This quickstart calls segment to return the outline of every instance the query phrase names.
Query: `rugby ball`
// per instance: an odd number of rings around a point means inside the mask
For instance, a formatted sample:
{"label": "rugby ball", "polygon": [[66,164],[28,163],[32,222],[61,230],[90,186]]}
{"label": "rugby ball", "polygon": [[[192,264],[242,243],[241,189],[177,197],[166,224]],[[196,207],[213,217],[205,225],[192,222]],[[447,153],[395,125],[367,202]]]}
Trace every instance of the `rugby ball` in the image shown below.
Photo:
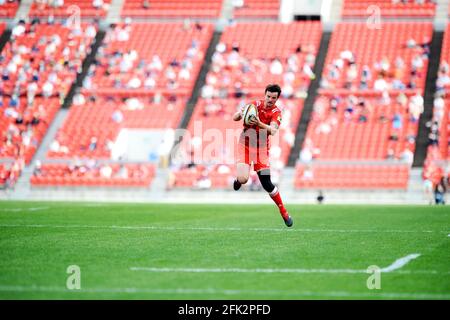
{"label": "rugby ball", "polygon": [[255,105],[253,104],[248,104],[244,107],[243,114],[243,120],[246,125],[250,125],[249,123],[252,117],[257,117],[257,109]]}

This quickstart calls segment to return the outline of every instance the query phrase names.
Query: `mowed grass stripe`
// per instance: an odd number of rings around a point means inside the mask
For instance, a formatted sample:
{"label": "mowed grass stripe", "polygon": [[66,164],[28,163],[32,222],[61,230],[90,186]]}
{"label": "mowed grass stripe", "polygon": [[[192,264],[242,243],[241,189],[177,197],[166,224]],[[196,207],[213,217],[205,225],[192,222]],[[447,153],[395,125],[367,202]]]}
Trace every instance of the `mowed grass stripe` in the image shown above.
{"label": "mowed grass stripe", "polygon": [[212,232],[221,231],[254,232],[302,232],[347,233],[438,233],[447,234],[449,231],[415,230],[399,230],[367,229],[313,229],[295,228],[291,229],[281,228],[253,228],[231,227],[197,227],[193,226],[179,227],[151,226],[152,225],[142,226],[98,225],[60,225],[38,224],[0,224],[0,228],[55,228],[78,229],[88,228],[99,229],[149,230],[164,231],[201,231]]}
{"label": "mowed grass stripe", "polygon": [[293,298],[303,298],[307,297],[324,298],[379,298],[402,299],[450,299],[450,294],[428,293],[379,292],[361,292],[355,293],[342,291],[338,292],[289,291],[277,290],[253,290],[231,289],[220,289],[208,288],[204,289],[186,288],[90,288],[86,289],[82,288],[78,290],[71,290],[60,287],[44,286],[26,286],[0,285],[0,292],[42,292],[65,293],[70,295],[108,293],[137,294],[135,293],[173,295],[223,295],[227,296],[242,295],[257,295],[265,296],[278,295],[289,296]]}
{"label": "mowed grass stripe", "polygon": [[[382,291],[387,294],[385,298],[402,298],[401,294],[410,294],[412,299],[426,298],[422,294],[431,294],[445,300],[450,293],[449,269],[450,233],[450,214],[443,207],[383,206],[289,206],[295,221],[294,230],[286,228],[274,205],[174,205],[114,204],[88,207],[84,204],[70,203],[50,203],[0,202],[1,207],[20,210],[0,211],[0,285],[5,289],[0,294],[1,299],[16,298],[87,298],[164,299],[179,297],[184,299],[245,298],[249,297],[278,299],[293,298],[334,298],[329,293],[344,292],[343,298],[381,298],[367,289],[366,282],[370,274],[272,273],[152,273],[131,271],[130,266],[148,266],[158,268],[198,268],[287,269],[322,270],[337,269],[365,270],[372,265],[386,267],[399,258],[418,251],[422,256],[399,269],[382,275]],[[68,275],[66,270],[69,265],[80,265],[82,289],[87,290],[79,294],[64,291]],[[57,287],[57,291],[32,291],[35,286],[40,288]],[[204,290],[177,294],[176,289]],[[28,208],[50,208],[30,211]],[[227,296],[227,289],[235,293]],[[388,295],[397,293],[401,296]]]}

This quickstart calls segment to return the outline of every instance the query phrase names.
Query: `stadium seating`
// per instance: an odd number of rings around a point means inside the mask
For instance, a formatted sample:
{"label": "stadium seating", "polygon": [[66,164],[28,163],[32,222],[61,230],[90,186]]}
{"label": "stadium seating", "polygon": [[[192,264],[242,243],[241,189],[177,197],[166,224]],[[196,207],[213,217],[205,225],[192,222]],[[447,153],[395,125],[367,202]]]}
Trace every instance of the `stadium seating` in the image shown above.
{"label": "stadium seating", "polygon": [[215,18],[219,17],[222,6],[222,0],[156,0],[147,1],[148,5],[147,7],[143,6],[145,1],[141,0],[124,0],[124,5],[121,14],[122,17],[146,17],[195,18],[215,17]]}
{"label": "stadium seating", "polygon": [[[276,171],[286,164],[300,117],[306,92],[312,77],[304,71],[303,67],[307,65],[312,69],[320,42],[321,32],[321,22],[298,22],[287,24],[268,22],[261,23],[247,22],[227,27],[224,31],[212,59],[212,64],[206,78],[206,83],[187,128],[194,138],[192,145],[184,146],[196,159],[188,159],[198,165],[205,165],[206,169],[191,172],[190,175],[201,175],[205,172],[212,182],[211,187],[229,187],[233,177],[235,162],[236,143],[243,123],[231,121],[232,115],[247,101],[263,98],[265,86],[269,83],[279,83],[282,87],[283,93],[278,105],[282,108],[283,116],[282,126],[276,137],[272,137],[271,159]],[[206,130],[212,134],[218,133],[223,139],[229,134],[235,140],[222,143],[212,153],[210,144],[201,143],[200,134],[204,136]],[[185,179],[176,167],[173,171],[175,180],[174,187],[187,187],[193,185],[175,179]],[[217,183],[214,165],[228,165],[228,177],[219,174]],[[271,65],[277,58],[279,63],[280,72],[272,72]],[[293,87],[291,95],[285,95],[288,91],[284,86],[288,82]],[[287,72],[295,80],[287,80]],[[211,91],[208,95],[206,88]],[[238,89],[242,90],[239,94]]]}
{"label": "stadium seating", "polygon": [[[55,148],[50,147],[48,156],[52,158],[67,158],[80,157],[109,159],[111,155],[111,146],[115,141],[122,128],[160,129],[177,127],[187,100],[179,99],[175,102],[170,103],[165,100],[158,103],[152,103],[152,96],[145,96],[128,98],[124,103],[121,97],[107,97],[101,96],[92,102],[88,96],[85,103],[72,106],[66,119],[56,136]],[[113,120],[113,112],[120,112],[121,116]],[[93,138],[97,139],[94,147],[89,148]]]}
{"label": "stadium seating", "polygon": [[[184,29],[182,23],[137,23],[129,25],[121,24],[109,30],[97,56],[97,63],[90,71],[84,85],[84,92],[90,91],[100,94],[128,94],[132,91],[137,94],[153,94],[158,91],[164,95],[175,94],[179,96],[190,96],[213,31],[211,24],[200,24],[201,30],[193,27],[188,30]],[[188,70],[189,76],[184,78],[181,73],[184,68]],[[147,78],[151,78],[154,83],[150,85],[145,84]],[[139,81],[139,85],[132,85],[130,80]],[[179,64],[175,66],[169,66],[175,60]],[[152,39],[152,41],[142,41],[142,39]]]}
{"label": "stadium seating", "polygon": [[13,18],[14,18],[19,7],[19,2],[17,1],[12,1],[14,2],[7,1],[7,2],[1,5],[0,6],[0,17]]}
{"label": "stadium seating", "polygon": [[[42,97],[36,97],[32,106],[27,107],[26,98],[21,98],[19,106],[14,108],[11,107],[5,108],[5,112],[0,113],[0,130],[1,134],[0,149],[0,158],[18,159],[23,158],[26,164],[29,164],[44,136],[57,111],[60,107],[60,101],[56,98],[52,98],[46,99]],[[9,106],[10,98],[5,96],[2,100],[5,106]]]}
{"label": "stadium seating", "polygon": [[[181,188],[201,188],[201,179],[210,180],[211,184],[209,188],[229,188],[235,177],[235,164],[238,138],[242,130],[242,122],[231,121],[232,116],[244,101],[240,99],[200,99],[195,108],[188,129],[191,135],[191,139],[184,139],[185,144],[181,146],[184,161],[181,168],[174,168],[171,173],[174,181],[170,187]],[[276,136],[270,138],[271,148],[270,158],[273,171],[278,171],[286,164],[293,143],[293,139],[303,106],[303,99],[281,99],[278,104],[282,110],[283,120],[279,131]]]}
{"label": "stadium seating", "polygon": [[433,1],[425,0],[423,4],[419,4],[412,0],[403,3],[403,1],[399,1],[395,3],[391,0],[343,0],[342,15],[345,18],[366,17],[371,16],[376,12],[374,8],[375,7],[379,8],[379,12],[382,17],[412,17],[417,18],[432,17],[435,15],[436,5]]}
{"label": "stadium seating", "polygon": [[[415,139],[418,128],[418,121],[411,121],[411,116],[407,110],[408,106],[402,107],[396,100],[398,96],[392,96],[388,105],[381,105],[381,95],[373,97],[362,94],[353,96],[357,102],[350,107],[349,95],[340,96],[336,95],[329,97],[323,95],[317,103],[307,130],[306,138],[312,142],[313,148],[317,150],[315,159],[333,159],[337,160],[360,159],[380,160],[387,159],[389,154],[393,157],[398,159],[406,149],[414,153],[415,147]],[[393,128],[393,119],[395,114],[400,115],[401,126],[399,130]],[[332,109],[330,100],[339,98],[335,112]],[[358,105],[362,98],[365,103],[365,108]],[[407,105],[412,98],[407,99]]]}
{"label": "stadium seating", "polygon": [[17,181],[24,166],[24,165],[23,161],[13,161],[15,162],[5,163],[1,163],[0,166],[0,189],[5,189],[13,187],[14,185]]}
{"label": "stadium seating", "polygon": [[[433,27],[431,23],[425,22],[421,23],[405,22],[386,22],[381,24],[380,29],[369,29],[365,23],[356,23],[344,22],[336,25],[331,38],[324,67],[323,77],[327,79],[331,88],[336,89],[344,88],[348,68],[345,66],[339,70],[339,76],[334,81],[329,74],[331,66],[336,63],[337,58],[342,60],[343,52],[350,51],[355,57],[357,72],[357,76],[352,82],[353,88],[358,87],[360,83],[363,68],[366,64],[372,73],[371,79],[367,81],[368,88],[373,88],[380,66],[377,68],[376,63],[381,65],[384,58],[386,58],[389,65],[389,69],[386,73],[385,77],[388,82],[392,81],[397,71],[395,67],[397,57],[402,58],[405,67],[399,72],[399,77],[406,86],[411,78],[411,62],[416,55],[420,57],[425,54],[423,49],[417,46],[425,42],[429,42],[432,38]],[[416,79],[415,83],[417,88],[423,89],[425,84],[426,72],[428,65],[428,59],[422,57],[423,67],[417,70]],[[410,40],[414,41],[415,47],[408,48],[407,45]]]}
{"label": "stadium seating", "polygon": [[39,170],[35,172],[31,178],[31,185],[35,187],[52,186],[50,187],[62,186],[109,187],[149,187],[155,175],[155,169],[154,165],[146,164],[126,164],[122,165],[115,163],[111,164],[105,163],[92,166],[81,163],[74,163],[69,165],[65,164],[54,164],[48,163],[42,165]]}
{"label": "stadium seating", "polygon": [[35,0],[31,6],[29,16],[32,17],[47,17],[51,15],[55,17],[72,17],[76,20],[78,17],[85,18],[98,18],[105,17],[109,8],[111,0],[103,0],[103,4],[99,7],[95,8],[92,0],[65,0],[61,7],[55,7],[47,3],[47,1],[43,1]]}
{"label": "stadium seating", "polygon": [[[222,164],[224,165],[219,165],[207,166],[201,165],[189,167],[185,167],[179,170],[172,172],[174,183],[171,188],[194,188],[200,189],[204,188],[207,189],[211,188],[216,189],[228,189],[235,177],[235,170],[234,166]],[[202,186],[202,180],[209,180],[210,185]]]}
{"label": "stadium seating", "polygon": [[[14,41],[7,42],[1,54],[3,58],[0,64],[2,79],[2,102],[5,110],[0,116],[0,123],[3,139],[1,145],[0,157],[21,158],[28,164],[32,158],[55,114],[68,92],[80,69],[87,50],[91,43],[94,34],[85,35],[86,25],[81,25],[81,29],[78,35],[75,30],[57,25],[35,25],[25,24],[22,34],[18,28],[13,30]],[[30,99],[30,92],[29,83],[36,84]],[[43,88],[50,84],[52,89],[48,91]]]}
{"label": "stadium seating", "polygon": [[[220,41],[225,47],[225,51],[217,49],[213,59],[213,63],[208,76],[218,78],[216,87],[227,83],[226,88],[230,93],[238,83],[247,95],[254,96],[260,96],[261,92],[268,83],[281,83],[283,92],[287,93],[287,89],[283,87],[288,71],[292,71],[292,85],[295,96],[300,91],[306,91],[312,78],[303,71],[303,66],[307,64],[312,69],[319,45],[321,34],[321,22],[300,22],[285,24],[269,22],[259,23],[240,23],[225,29]],[[276,58],[281,63],[282,71],[277,73],[271,71]],[[240,52],[237,58],[233,46],[237,47]],[[207,85],[209,81],[207,76]]]}
{"label": "stadium seating", "polygon": [[277,18],[279,14],[280,6],[280,0],[245,0],[242,7],[234,7],[234,17],[237,18],[249,17],[268,18]]}
{"label": "stadium seating", "polygon": [[[371,29],[364,23],[355,23],[345,22],[336,25],[328,49],[321,85],[302,148],[307,155],[311,154],[313,167],[317,160],[329,160],[337,163],[338,167],[323,166],[308,183],[303,183],[297,174],[295,182],[296,187],[352,188],[351,182],[355,188],[406,188],[409,169],[412,163],[418,129],[418,119],[423,110],[423,96],[428,63],[429,45],[433,29],[431,23],[393,22],[383,22],[380,29]],[[357,175],[347,180],[336,172],[335,178],[323,181],[321,174],[333,176],[333,170],[344,172],[353,170],[341,165],[350,161],[355,162],[355,167],[373,181],[369,183],[359,181]],[[395,182],[383,184],[381,180],[372,179],[370,175],[385,177],[394,173]],[[383,77],[387,84],[382,90],[376,83],[377,77]],[[365,81],[365,86],[361,85],[363,70],[369,70],[370,75]],[[413,59],[420,60],[418,66],[413,67]],[[392,165],[392,161],[401,161],[401,166]],[[357,69],[351,78],[349,75],[351,68]],[[304,169],[304,160],[298,167]]]}
{"label": "stadium seating", "polygon": [[[386,71],[387,76],[393,72],[396,58],[401,57],[405,63],[404,75],[401,79],[406,83],[411,72],[410,62],[415,54],[424,54],[422,48],[406,48],[409,39],[413,39],[418,43],[426,39],[431,39],[432,33],[432,23],[384,23],[380,30],[370,29],[363,23],[342,23],[337,25],[333,33],[326,59],[326,67],[335,64],[336,59],[342,59],[344,51],[349,51],[353,53],[355,64],[358,70],[358,77],[354,78],[352,88],[343,86],[347,80],[344,71],[333,85],[321,89],[317,104],[325,104],[319,112],[314,112],[307,133],[307,139],[311,141],[314,147],[321,151],[316,156],[321,159],[386,159],[391,148],[394,153],[390,155],[398,158],[406,148],[414,153],[417,130],[417,121],[410,121],[411,114],[407,111],[413,97],[416,93],[423,94],[428,60],[424,57],[422,71],[418,73],[417,88],[393,89],[388,87],[385,93],[373,89],[373,81],[378,70],[374,69],[372,79],[368,83],[368,89],[360,88],[362,66],[366,65],[371,67],[385,57],[390,65]],[[393,136],[392,119],[397,111],[401,117],[402,127],[393,139],[388,139]],[[336,108],[336,114],[332,114],[330,102],[333,97],[339,97],[335,101],[340,101]],[[369,108],[360,108],[357,104],[362,97]],[[353,95],[357,102],[349,104],[348,98]],[[399,94],[404,94],[402,106],[398,100]],[[367,119],[359,119],[363,110],[366,114]],[[323,78],[329,78],[326,68],[323,73]],[[379,106],[383,103],[387,106]]]}
{"label": "stadium seating", "polygon": [[[33,76],[32,71],[39,70],[38,75],[38,80],[32,80],[38,84],[37,95],[42,94],[42,87],[52,73],[55,73],[57,78],[55,82],[53,93],[54,96],[60,95],[65,96],[76,77],[77,72],[81,71],[82,62],[86,56],[86,52],[89,47],[95,35],[95,31],[90,35],[86,35],[87,24],[81,24],[80,29],[76,30],[72,28],[59,25],[38,24],[33,27],[29,24],[24,25],[27,31],[17,36],[13,36],[14,42],[7,42],[2,52],[5,59],[0,63],[0,67],[6,72],[8,64],[14,59],[14,64],[17,68],[17,72],[11,71],[8,75],[8,79],[4,79],[4,85],[3,89],[5,93],[11,95],[18,82],[19,69],[25,65],[32,70],[27,70],[26,77],[26,81],[20,82],[22,86],[21,94],[26,94],[24,83],[31,80]],[[17,55],[15,54],[20,46],[27,47]],[[53,61],[60,62],[56,65]],[[29,32],[34,28],[35,32]],[[39,65],[43,63],[43,67]]]}
{"label": "stadium seating", "polygon": [[380,165],[348,164],[339,164],[335,165],[327,164],[315,164],[309,167],[302,164],[296,165],[295,180],[295,188],[300,189],[403,189],[407,189],[407,185],[409,177],[409,165]]}

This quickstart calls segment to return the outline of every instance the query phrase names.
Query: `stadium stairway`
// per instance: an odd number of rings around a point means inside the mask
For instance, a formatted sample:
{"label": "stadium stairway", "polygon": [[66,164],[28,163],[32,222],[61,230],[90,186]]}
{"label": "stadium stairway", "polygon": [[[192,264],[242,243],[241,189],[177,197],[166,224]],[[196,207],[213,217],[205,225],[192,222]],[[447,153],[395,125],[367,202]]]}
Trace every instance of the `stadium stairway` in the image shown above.
{"label": "stadium stairway", "polygon": [[22,19],[26,19],[24,18],[28,17],[31,7],[33,3],[33,0],[22,0],[18,9],[14,20],[16,22],[20,21]]}
{"label": "stadium stairway", "polygon": [[8,29],[5,29],[0,38],[0,51],[1,53],[3,49],[6,44],[10,38],[11,34],[12,34],[12,30],[10,28],[6,28]]}
{"label": "stadium stairway", "polygon": [[311,116],[319,87],[327,53],[329,44],[331,37],[331,32],[323,32],[322,35],[318,54],[315,63],[313,71],[316,77],[311,83],[308,90],[307,97],[305,101],[303,111],[301,115],[300,121],[296,132],[295,139],[295,143],[293,147],[289,156],[288,165],[289,167],[295,166],[298,157],[304,141]]}
{"label": "stadium stairway", "polygon": [[205,61],[202,65],[201,69],[197,78],[190,98],[187,103],[186,107],[180,122],[178,129],[186,129],[188,125],[199,97],[201,90],[205,83],[206,76],[208,72],[211,62],[212,56],[219,41],[222,34],[222,32],[216,30],[213,35],[205,56]]}
{"label": "stadium stairway", "polygon": [[82,72],[78,74],[76,80],[71,87],[68,94],[65,99],[62,108],[67,108],[71,106],[75,93],[82,87],[83,81],[86,76],[90,66],[95,61],[95,57],[99,48],[101,45],[106,34],[106,30],[99,30],[96,35],[96,36],[91,45],[89,54],[88,54],[83,62],[82,67]]}
{"label": "stadium stairway", "polygon": [[343,0],[331,0],[331,6],[330,10],[329,21],[324,22],[324,30],[327,31],[332,31],[334,27],[335,24],[341,22],[342,18],[341,17],[342,8],[343,4]]}
{"label": "stadium stairway", "polygon": [[112,23],[117,23],[121,20],[120,17],[121,11],[123,7],[125,0],[112,0],[106,19],[105,18],[104,23],[106,26],[111,24]]}
{"label": "stadium stairway", "polygon": [[436,90],[436,86],[437,72],[439,67],[443,37],[443,32],[434,30],[430,50],[430,59],[426,78],[424,102],[424,111],[421,116],[419,122],[419,126],[414,157],[413,167],[423,167],[423,165],[427,155],[428,137],[430,129],[426,125],[427,122],[431,120],[434,100],[434,94]]}
{"label": "stadium stairway", "polygon": [[445,31],[447,24],[449,13],[450,4],[450,0],[438,0],[437,2],[436,9],[436,13],[433,23],[434,21],[434,29],[437,31]]}

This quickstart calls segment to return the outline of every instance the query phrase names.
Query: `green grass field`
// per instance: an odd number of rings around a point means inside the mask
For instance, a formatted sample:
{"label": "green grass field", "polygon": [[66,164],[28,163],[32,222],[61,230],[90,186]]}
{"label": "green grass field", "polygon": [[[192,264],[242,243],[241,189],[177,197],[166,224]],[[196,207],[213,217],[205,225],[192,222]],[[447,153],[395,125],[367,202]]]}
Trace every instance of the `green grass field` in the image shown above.
{"label": "green grass field", "polygon": [[[46,202],[0,202],[0,299],[9,299],[450,299],[450,210],[446,207],[410,206],[288,206],[294,219],[294,228],[287,229],[273,205],[198,205],[120,204]],[[374,265],[385,268],[380,276],[381,289],[368,289],[367,282],[371,274],[366,273],[368,267]],[[81,290],[69,290],[66,285],[68,277],[75,276],[66,272],[70,265],[79,266]],[[403,265],[397,260],[412,254],[420,254]]]}

